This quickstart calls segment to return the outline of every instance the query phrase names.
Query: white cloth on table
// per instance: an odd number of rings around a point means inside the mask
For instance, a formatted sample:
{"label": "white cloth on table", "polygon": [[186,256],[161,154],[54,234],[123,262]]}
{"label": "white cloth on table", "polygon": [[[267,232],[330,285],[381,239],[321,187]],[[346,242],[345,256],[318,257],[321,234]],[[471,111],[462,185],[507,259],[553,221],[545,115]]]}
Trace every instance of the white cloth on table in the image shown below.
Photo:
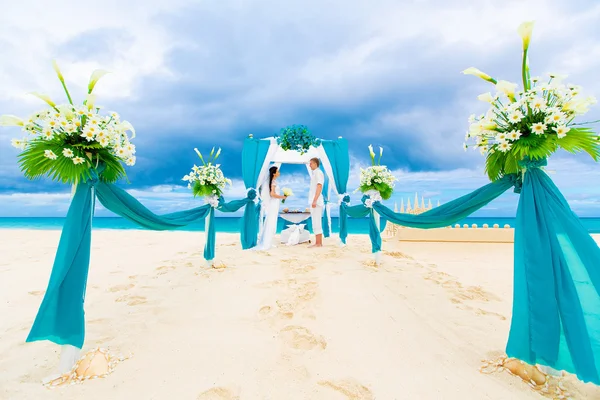
{"label": "white cloth on table", "polygon": [[310,217],[310,213],[307,212],[303,213],[295,213],[290,212],[286,213],[281,213],[280,216],[283,219],[294,224],[298,224],[306,220]]}
{"label": "white cloth on table", "polygon": [[300,243],[304,243],[310,241],[310,233],[304,229],[305,224],[294,224],[292,225],[288,225],[288,228],[283,230],[281,233],[281,243],[284,243],[289,246],[296,245]]}

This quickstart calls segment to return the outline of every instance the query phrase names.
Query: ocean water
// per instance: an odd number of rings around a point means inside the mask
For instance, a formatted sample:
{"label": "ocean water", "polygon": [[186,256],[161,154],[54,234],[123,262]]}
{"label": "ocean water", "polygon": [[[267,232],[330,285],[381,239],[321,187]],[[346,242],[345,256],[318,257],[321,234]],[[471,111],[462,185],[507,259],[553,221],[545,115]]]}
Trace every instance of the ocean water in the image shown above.
{"label": "ocean water", "polygon": [[[6,217],[0,219],[0,229],[27,229],[58,230],[62,229],[65,217],[48,217],[44,218],[32,217]],[[127,230],[144,229],[129,221],[119,217],[96,217],[93,221],[93,229],[112,229]],[[514,228],[515,223],[515,219],[508,217],[470,217],[459,222],[461,225],[466,224],[476,224],[480,227],[484,224],[491,226],[498,223],[501,227],[507,224]],[[237,217],[217,217],[215,224],[217,232],[232,233],[238,233],[241,223],[241,218]],[[348,218],[348,229],[350,234],[368,234],[368,219],[358,219]],[[580,220],[590,233],[600,234],[600,218],[595,217],[591,218],[581,218]],[[178,230],[186,231],[204,231],[204,221],[200,221]],[[335,216],[332,220],[332,231],[336,234],[339,230],[339,221]],[[280,218],[279,225],[279,230],[283,229],[287,223]]]}

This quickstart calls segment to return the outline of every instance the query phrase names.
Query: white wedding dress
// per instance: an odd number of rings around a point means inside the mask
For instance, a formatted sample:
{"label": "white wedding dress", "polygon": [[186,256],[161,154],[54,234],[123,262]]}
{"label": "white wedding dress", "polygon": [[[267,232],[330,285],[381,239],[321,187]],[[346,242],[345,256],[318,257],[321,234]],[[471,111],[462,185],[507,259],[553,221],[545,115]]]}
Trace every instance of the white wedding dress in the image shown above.
{"label": "white wedding dress", "polygon": [[[273,243],[274,236],[276,235],[280,204],[281,203],[280,199],[272,198],[268,180],[261,186],[261,198],[262,202],[261,206],[264,211],[264,219],[261,219],[262,223],[258,243],[255,249],[258,250],[268,250],[276,246]],[[277,193],[276,183],[273,183],[273,191]]]}

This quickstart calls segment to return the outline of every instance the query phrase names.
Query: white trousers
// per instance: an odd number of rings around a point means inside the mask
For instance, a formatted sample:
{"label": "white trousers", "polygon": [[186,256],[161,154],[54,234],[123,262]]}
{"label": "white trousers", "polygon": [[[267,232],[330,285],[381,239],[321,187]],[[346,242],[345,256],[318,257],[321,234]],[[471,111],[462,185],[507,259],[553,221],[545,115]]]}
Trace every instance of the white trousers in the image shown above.
{"label": "white trousers", "polygon": [[318,206],[314,208],[310,208],[312,223],[313,233],[316,235],[323,234],[322,222],[323,212],[323,208],[322,206]]}

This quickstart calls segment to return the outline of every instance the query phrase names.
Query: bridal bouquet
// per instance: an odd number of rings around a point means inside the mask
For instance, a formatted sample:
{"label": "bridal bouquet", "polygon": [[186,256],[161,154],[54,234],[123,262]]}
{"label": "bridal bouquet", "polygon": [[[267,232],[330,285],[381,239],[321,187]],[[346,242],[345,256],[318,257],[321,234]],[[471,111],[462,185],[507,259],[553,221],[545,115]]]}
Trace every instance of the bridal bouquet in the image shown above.
{"label": "bridal bouquet", "polygon": [[361,169],[360,180],[360,186],[358,190],[363,193],[374,191],[378,192],[382,199],[386,200],[390,198],[392,194],[396,179],[389,169],[385,166],[380,165],[383,150],[380,146],[379,160],[376,164],[375,159],[375,154],[371,145],[368,145],[369,149],[372,165],[366,169]]}
{"label": "bridal bouquet", "polygon": [[202,161],[203,165],[199,167],[195,165],[192,168],[191,172],[183,177],[183,180],[188,182],[188,188],[191,188],[194,195],[209,198],[218,198],[222,195],[224,190],[227,185],[231,185],[231,180],[226,178],[220,168],[219,164],[213,164],[222,152],[219,148],[216,153],[213,147],[206,162],[202,155],[196,147],[194,150]]}
{"label": "bridal bouquet", "polygon": [[[293,196],[293,191],[289,188],[283,188],[283,192],[284,196],[288,197]],[[285,203],[286,199],[282,199],[282,203]]]}
{"label": "bridal bouquet", "polygon": [[[581,87],[563,83],[564,76],[550,74],[547,79],[530,76],[527,54],[533,26],[533,22],[526,22],[518,28],[523,41],[523,52],[522,71],[523,89],[517,92],[517,84],[505,81],[498,81],[475,68],[469,68],[462,73],[477,76],[495,85],[496,94],[487,93],[480,95],[478,99],[489,103],[490,107],[486,114],[476,117],[471,115],[469,130],[466,135],[466,140],[475,142],[473,147],[479,148],[482,154],[486,156],[486,173],[493,182],[506,174],[517,173],[520,169],[518,162],[526,157],[533,159],[547,158],[560,148],[572,153],[586,152],[596,161],[600,156],[600,137],[589,128],[580,126],[586,123],[574,123],[575,118],[586,113],[591,105],[597,102],[594,97],[581,97]],[[465,149],[470,146],[465,142]]]}
{"label": "bridal bouquet", "polygon": [[[0,116],[0,126],[20,126],[25,137],[12,140],[12,145],[21,150],[18,159],[21,169],[26,177],[30,179],[47,176],[56,181],[73,184],[91,177],[91,170],[102,162],[104,169],[99,173],[99,178],[107,182],[114,182],[126,175],[122,163],[132,166],[136,163],[135,146],[130,142],[136,135],[131,123],[122,120],[117,113],[113,112],[107,114],[101,113],[101,107],[96,104],[96,98],[93,91],[99,79],[108,72],[100,70],[93,71],[88,84],[88,93],[82,105],[74,105],[63,76],[55,61],[54,68],[68,99],[68,103],[58,105],[48,96],[36,93],[31,93],[47,103],[48,108],[38,111],[24,119],[11,115]],[[131,137],[126,133],[131,131]]]}
{"label": "bridal bouquet", "polygon": [[300,154],[304,154],[312,147],[316,147],[320,145],[320,140],[315,137],[308,129],[305,125],[292,125],[281,130],[281,136],[277,136],[277,144],[284,150],[294,150],[300,152]]}

